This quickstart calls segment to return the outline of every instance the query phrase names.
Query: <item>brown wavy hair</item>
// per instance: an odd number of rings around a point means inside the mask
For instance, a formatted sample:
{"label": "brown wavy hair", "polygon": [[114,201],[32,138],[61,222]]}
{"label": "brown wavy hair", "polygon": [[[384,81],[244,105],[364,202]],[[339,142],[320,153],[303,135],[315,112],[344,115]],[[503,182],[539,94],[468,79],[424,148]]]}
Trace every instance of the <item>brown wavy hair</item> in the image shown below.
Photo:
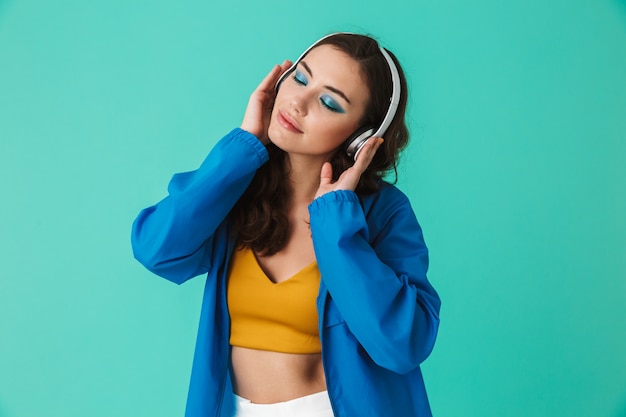
{"label": "brown wavy hair", "polygon": [[[284,248],[290,235],[290,224],[288,218],[292,195],[288,167],[285,161],[285,152],[270,142],[267,146],[270,160],[258,170],[249,186],[232,210],[233,230],[239,248],[249,247],[254,251],[264,256],[272,255]],[[391,72],[377,42],[373,38],[363,35],[341,33],[330,36],[319,42],[316,46],[328,44],[345,53],[360,64],[361,73],[369,88],[370,98],[360,125],[378,127],[386,114],[392,92]],[[361,177],[356,189],[357,193],[362,195],[372,193],[378,190],[380,180],[387,173],[393,171],[397,178],[397,168],[399,153],[408,143],[409,136],[405,121],[407,98],[407,83],[403,72],[394,54],[387,51],[394,61],[400,75],[401,95],[398,108],[391,124],[384,135],[385,140],[376,153],[372,161]],[[353,159],[346,154],[345,147],[340,147],[331,158],[334,180],[337,180],[340,174],[353,165]]]}

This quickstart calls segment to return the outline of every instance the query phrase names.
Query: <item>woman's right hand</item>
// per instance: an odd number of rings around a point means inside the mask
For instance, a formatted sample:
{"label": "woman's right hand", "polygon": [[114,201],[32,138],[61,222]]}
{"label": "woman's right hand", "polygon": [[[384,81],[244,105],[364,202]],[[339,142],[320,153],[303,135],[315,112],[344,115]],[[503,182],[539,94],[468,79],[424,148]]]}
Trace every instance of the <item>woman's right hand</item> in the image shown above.
{"label": "woman's right hand", "polygon": [[269,143],[268,133],[268,129],[276,94],[275,85],[279,78],[285,71],[291,67],[292,61],[286,60],[280,65],[276,64],[251,95],[242,121],[241,128],[256,136],[265,144]]}

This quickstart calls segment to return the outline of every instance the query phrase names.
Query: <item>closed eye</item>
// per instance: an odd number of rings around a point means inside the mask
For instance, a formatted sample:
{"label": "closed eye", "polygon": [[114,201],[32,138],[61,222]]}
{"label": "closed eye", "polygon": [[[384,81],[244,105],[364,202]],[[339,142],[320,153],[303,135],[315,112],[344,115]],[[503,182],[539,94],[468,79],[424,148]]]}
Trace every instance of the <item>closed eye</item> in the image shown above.
{"label": "closed eye", "polygon": [[296,70],[293,77],[294,81],[298,84],[305,86],[308,84],[308,80],[305,74],[302,72],[298,70]]}
{"label": "closed eye", "polygon": [[324,107],[325,107],[331,111],[338,113],[345,113],[345,111],[339,104],[339,103],[330,96],[328,95],[323,95],[320,97],[320,101]]}
{"label": "closed eye", "polygon": [[[345,111],[339,103],[331,96],[327,94],[323,94],[319,99],[321,104],[327,109],[333,112],[338,113],[345,113]],[[309,81],[305,73],[297,69],[294,72],[293,78],[296,83],[302,86],[308,86]]]}

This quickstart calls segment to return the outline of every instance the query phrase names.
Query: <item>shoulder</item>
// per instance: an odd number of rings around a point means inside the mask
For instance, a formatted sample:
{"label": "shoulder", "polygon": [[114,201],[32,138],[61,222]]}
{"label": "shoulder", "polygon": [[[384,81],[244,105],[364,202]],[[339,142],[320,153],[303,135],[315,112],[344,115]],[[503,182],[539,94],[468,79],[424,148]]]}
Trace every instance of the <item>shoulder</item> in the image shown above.
{"label": "shoulder", "polygon": [[409,236],[414,236],[421,240],[422,232],[421,226],[418,221],[408,196],[394,185],[380,180],[378,191],[371,194],[359,196],[370,234],[370,239],[374,241],[378,240],[381,236],[398,235],[402,235],[405,239]]}
{"label": "shoulder", "polygon": [[364,209],[365,213],[376,213],[385,212],[391,210],[405,209],[412,210],[410,201],[406,194],[394,185],[380,179],[378,190],[369,194],[359,195],[359,199]]}
{"label": "shoulder", "polygon": [[421,226],[417,219],[408,196],[394,185],[381,181],[378,190],[371,194],[360,196],[363,211],[367,225],[367,238],[370,244],[374,247],[378,254],[386,259],[390,259],[398,256],[402,253],[408,253],[418,256],[421,265],[427,265],[427,251]]}

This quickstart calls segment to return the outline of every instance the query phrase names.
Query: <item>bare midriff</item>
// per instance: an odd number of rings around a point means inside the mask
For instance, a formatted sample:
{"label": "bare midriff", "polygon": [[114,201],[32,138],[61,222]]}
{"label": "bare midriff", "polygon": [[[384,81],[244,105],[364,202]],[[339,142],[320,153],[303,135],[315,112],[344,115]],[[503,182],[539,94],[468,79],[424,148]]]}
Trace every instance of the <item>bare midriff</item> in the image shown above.
{"label": "bare midriff", "polygon": [[269,404],[287,401],[326,390],[326,382],[320,353],[302,354],[285,353],[259,350],[233,346],[231,351],[234,391],[237,395],[258,404]]}

